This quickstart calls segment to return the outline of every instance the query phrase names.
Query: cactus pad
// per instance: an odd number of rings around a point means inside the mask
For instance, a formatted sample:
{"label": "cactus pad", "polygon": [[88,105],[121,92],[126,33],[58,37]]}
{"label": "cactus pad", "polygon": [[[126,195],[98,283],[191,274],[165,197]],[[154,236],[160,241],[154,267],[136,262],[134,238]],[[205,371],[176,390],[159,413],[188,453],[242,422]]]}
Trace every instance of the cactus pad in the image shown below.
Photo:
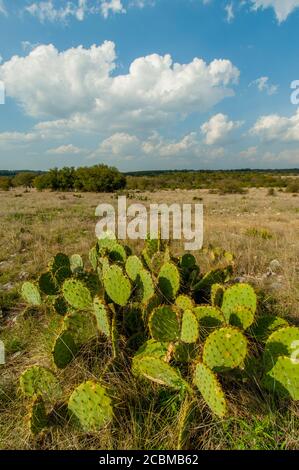
{"label": "cactus pad", "polygon": [[280,356],[277,360],[273,368],[268,371],[263,380],[263,386],[270,391],[279,395],[283,397],[290,397],[294,400],[299,400],[299,362],[295,362],[288,357]]}
{"label": "cactus pad", "polygon": [[21,294],[24,300],[29,303],[29,304],[34,306],[38,306],[42,304],[40,293],[38,287],[34,284],[30,282],[25,282],[22,286],[21,290]]}
{"label": "cactus pad", "polygon": [[196,260],[194,256],[192,254],[186,253],[180,259],[180,265],[182,269],[189,269],[187,270],[194,268],[194,267],[196,264]]}
{"label": "cactus pad", "polygon": [[60,369],[65,368],[74,358],[77,351],[77,346],[70,332],[64,330],[58,337],[55,342],[54,346],[52,350],[53,359],[56,366]]}
{"label": "cactus pad", "polygon": [[244,307],[252,311],[253,317],[252,321],[248,320],[244,323],[251,325],[253,321],[257,306],[257,298],[253,288],[247,284],[236,284],[226,289],[223,295],[223,299],[221,307],[222,311],[227,322],[229,323],[231,315],[237,315],[235,312],[238,307]]}
{"label": "cactus pad", "polygon": [[176,312],[169,306],[161,306],[154,309],[149,318],[149,327],[151,335],[156,341],[164,342],[168,342],[175,341],[179,338],[179,333],[180,329],[178,320]]}
{"label": "cactus pad", "polygon": [[95,326],[94,316],[89,313],[91,312],[74,311],[66,315],[63,322],[64,326],[64,330],[71,334],[74,340],[77,345],[81,345],[86,343],[98,333]]}
{"label": "cactus pad", "polygon": [[267,370],[271,369],[275,364],[277,360],[280,356],[284,356],[291,357],[295,350],[299,348],[299,327],[294,327],[288,326],[280,329],[271,334],[267,341],[265,346],[264,357],[264,363]]}
{"label": "cactus pad", "polygon": [[29,415],[29,427],[31,434],[35,436],[37,435],[47,426],[48,422],[45,406],[42,398],[40,397],[35,397],[35,398],[30,408]]}
{"label": "cactus pad", "polygon": [[106,270],[103,274],[103,281],[106,293],[112,301],[118,305],[125,307],[131,295],[131,285],[129,279],[124,275],[122,270],[119,266],[113,265]]}
{"label": "cactus pad", "polygon": [[244,330],[248,329],[254,322],[255,315],[254,314],[252,310],[246,307],[240,305],[235,307],[233,312],[229,315],[229,324],[237,327]]}
{"label": "cactus pad", "polygon": [[63,316],[67,314],[69,307],[66,301],[62,296],[59,296],[55,298],[53,302],[53,307],[56,313],[59,315]]}
{"label": "cactus pad", "polygon": [[139,297],[142,304],[145,304],[154,296],[155,292],[154,284],[152,280],[152,278],[149,272],[144,269],[141,269],[137,277],[137,285],[139,293]]}
{"label": "cactus pad", "polygon": [[212,306],[217,307],[221,307],[223,299],[223,297],[225,289],[223,285],[221,284],[213,284],[211,288],[211,300]]}
{"label": "cactus pad", "polygon": [[95,246],[91,248],[89,252],[89,260],[92,267],[94,271],[96,271],[98,263],[98,253],[97,246]]}
{"label": "cactus pad", "polygon": [[256,323],[252,327],[250,330],[250,334],[257,340],[262,342],[266,342],[269,336],[275,331],[281,328],[288,326],[288,322],[283,318],[276,316],[266,315],[258,318]]}
{"label": "cactus pad", "polygon": [[45,272],[39,277],[39,281],[38,282],[40,291],[44,294],[50,296],[54,296],[58,294],[59,292],[59,288],[51,272]]}
{"label": "cactus pad", "polygon": [[247,354],[247,339],[238,329],[231,327],[224,327],[215,331],[209,335],[205,342],[203,350],[203,362],[211,369],[217,372],[222,372],[236,368],[242,365]]}
{"label": "cactus pad", "polygon": [[199,390],[203,397],[205,401],[213,413],[220,418],[222,418],[226,415],[227,411],[227,406],[225,397],[224,393],[215,373],[211,370],[204,364],[198,363],[195,370],[194,377],[194,383]]}
{"label": "cactus pad", "polygon": [[49,266],[50,270],[58,284],[62,284],[63,283],[65,279],[69,278],[71,275],[70,261],[67,255],[66,255],[62,253],[58,253],[50,263]]}
{"label": "cactus pad", "polygon": [[55,400],[61,394],[61,389],[58,381],[55,375],[50,370],[40,366],[32,366],[25,370],[20,377],[20,387],[23,394],[28,397],[41,396],[45,399],[51,401]]}
{"label": "cactus pad", "polygon": [[158,342],[153,339],[149,340],[140,347],[136,353],[133,359],[135,362],[141,358],[142,357],[148,356],[152,356],[157,357],[165,361],[167,360],[168,352],[168,343],[164,343]]}
{"label": "cactus pad", "polygon": [[76,388],[71,395],[68,404],[68,408],[72,414],[80,424],[82,428],[85,432],[95,432],[99,430],[110,423],[113,417],[113,410],[110,397],[108,395],[105,388],[97,383],[92,381],[88,381],[83,383]]}
{"label": "cactus pad", "polygon": [[219,308],[205,305],[201,305],[194,308],[194,312],[196,316],[200,326],[208,330],[208,329],[220,327],[225,323],[223,315],[220,309]]}
{"label": "cactus pad", "polygon": [[129,278],[134,282],[135,282],[140,271],[143,270],[143,265],[140,259],[136,256],[129,256],[126,262],[126,271]]}
{"label": "cactus pad", "polygon": [[121,244],[117,243],[115,243],[112,248],[112,249],[109,250],[109,258],[112,262],[121,263],[126,263],[127,258],[127,254],[125,248]]}
{"label": "cactus pad", "polygon": [[84,265],[82,257],[78,254],[75,254],[70,257],[70,268],[73,274],[74,273],[75,273],[83,271],[84,267]]}
{"label": "cactus pad", "polygon": [[92,297],[89,289],[85,285],[82,281],[73,279],[67,279],[64,283],[62,288],[64,297],[67,302],[73,307],[77,309],[82,310],[90,308],[92,304]]}
{"label": "cactus pad", "polygon": [[177,267],[173,263],[169,262],[163,265],[159,273],[158,280],[159,287],[163,295],[169,300],[174,299],[176,296],[180,288],[180,275]]}
{"label": "cactus pad", "polygon": [[188,388],[188,384],[183,380],[178,370],[177,370],[158,357],[151,355],[153,356],[144,356],[133,362],[133,373],[137,375],[142,376],[158,384],[162,385],[167,386],[176,390],[179,390],[186,387]]}
{"label": "cactus pad", "polygon": [[111,315],[108,308],[98,296],[94,300],[94,312],[96,319],[97,327],[100,332],[108,337],[110,337],[111,333]]}
{"label": "cactus pad", "polygon": [[176,298],[175,303],[177,307],[184,311],[185,310],[193,310],[194,306],[194,302],[192,298],[187,296],[188,295],[181,295]]}
{"label": "cactus pad", "polygon": [[196,317],[192,310],[185,310],[183,314],[182,320],[181,333],[181,341],[185,343],[190,344],[194,343],[198,340],[199,336],[199,325]]}

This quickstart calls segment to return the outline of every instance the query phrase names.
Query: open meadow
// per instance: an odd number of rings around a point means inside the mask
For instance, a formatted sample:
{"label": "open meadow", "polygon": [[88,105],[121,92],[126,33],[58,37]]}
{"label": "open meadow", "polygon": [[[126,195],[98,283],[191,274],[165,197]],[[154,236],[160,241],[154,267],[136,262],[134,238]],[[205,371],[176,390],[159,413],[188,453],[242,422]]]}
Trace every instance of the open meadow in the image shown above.
{"label": "open meadow", "polygon": [[[57,253],[80,254],[88,266],[88,252],[95,240],[95,209],[100,202],[117,204],[115,194],[41,192],[19,189],[0,193],[1,224],[0,229],[0,337],[5,346],[6,364],[0,366],[0,449],[174,449],[178,438],[176,425],[183,411],[176,393],[147,381],[138,386],[126,368],[120,368],[116,374],[107,373],[103,380],[114,390],[118,390],[117,400],[118,408],[113,425],[93,434],[85,434],[73,428],[69,422],[62,428],[54,415],[52,425],[37,437],[31,437],[26,424],[26,405],[19,389],[19,376],[29,366],[38,364],[50,367],[49,351],[53,337],[59,328],[60,318],[54,318],[43,308],[38,315],[23,315],[25,305],[19,294],[22,282],[36,279],[38,275],[46,270],[49,259]],[[129,202],[141,202],[147,206],[151,203],[202,203],[204,207],[204,246],[220,247],[234,254],[234,278],[253,285],[258,293],[259,308],[285,318],[293,324],[299,326],[299,196],[284,191],[250,188],[247,193],[222,195],[206,190],[170,190],[150,192],[132,191],[126,193],[130,198]],[[193,449],[299,449],[299,408],[295,401],[278,400],[250,382],[247,387],[236,388],[230,400],[230,414],[224,420],[213,416],[198,394],[198,413],[190,423],[188,446]],[[58,373],[60,380],[72,389],[83,380],[99,377],[107,352],[100,340]],[[220,261],[213,258],[207,249],[194,253],[203,272],[217,267]],[[179,255],[183,246],[175,241],[174,252]],[[143,243],[135,242],[136,251],[141,251]]]}

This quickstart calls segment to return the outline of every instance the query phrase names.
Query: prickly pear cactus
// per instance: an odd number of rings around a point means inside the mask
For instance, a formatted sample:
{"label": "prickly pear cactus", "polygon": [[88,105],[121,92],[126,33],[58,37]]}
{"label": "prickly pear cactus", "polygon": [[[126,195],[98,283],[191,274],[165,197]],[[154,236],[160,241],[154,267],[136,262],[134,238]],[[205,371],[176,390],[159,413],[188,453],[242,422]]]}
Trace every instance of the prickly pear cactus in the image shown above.
{"label": "prickly pear cactus", "polygon": [[169,300],[173,300],[177,295],[180,288],[180,276],[178,268],[173,263],[169,262],[163,265],[159,273],[158,280],[158,284],[161,291],[164,296]]}
{"label": "prickly pear cactus", "polygon": [[267,315],[263,315],[258,318],[254,325],[250,328],[250,332],[251,336],[255,338],[258,341],[265,343],[271,334],[277,330],[281,328],[289,326],[288,322],[283,318],[277,316]]}
{"label": "prickly pear cactus", "polygon": [[82,272],[84,268],[84,263],[82,258],[79,254],[75,254],[70,257],[70,268],[72,273]]}
{"label": "prickly pear cactus", "polygon": [[224,418],[227,413],[227,406],[226,399],[224,393],[215,373],[204,364],[199,362],[196,366],[193,380],[195,385],[198,389],[202,395],[205,401],[213,413],[220,418]]}
{"label": "prickly pear cactus", "polygon": [[223,314],[219,308],[206,305],[196,306],[193,310],[195,314],[200,326],[204,329],[209,330],[219,327],[224,326],[225,320]]}
{"label": "prickly pear cactus", "polygon": [[168,342],[175,341],[179,338],[180,332],[180,328],[178,319],[176,311],[170,306],[163,306],[154,309],[149,318],[149,327],[152,338],[160,342]]}
{"label": "prickly pear cactus", "polygon": [[42,304],[40,293],[38,288],[34,283],[30,282],[24,282],[21,289],[21,294],[24,300],[29,304],[34,306],[38,306]]}
{"label": "prickly pear cactus", "polygon": [[53,276],[51,272],[44,272],[40,277],[38,281],[39,285],[39,288],[42,293],[49,296],[55,296],[59,294],[59,287]]}
{"label": "prickly pear cactus", "polygon": [[225,289],[225,287],[221,284],[213,284],[211,290],[211,300],[212,306],[217,307],[221,307],[223,301],[223,297]]}
{"label": "prickly pear cactus", "polygon": [[53,360],[58,369],[62,369],[66,367],[74,358],[77,352],[77,346],[70,332],[66,331],[62,331],[55,341],[52,351]]}
{"label": "prickly pear cactus", "polygon": [[284,356],[291,357],[299,350],[299,328],[290,326],[288,326],[278,330],[271,334],[267,341],[265,346],[264,357],[264,362],[266,370],[267,370],[273,367],[280,356]]}
{"label": "prickly pear cactus", "polygon": [[62,253],[58,253],[54,258],[49,264],[49,269],[54,277],[57,283],[60,285],[68,278],[70,277],[72,273],[71,272],[70,261],[68,257],[68,256]]}
{"label": "prickly pear cactus", "polygon": [[71,413],[76,419],[85,432],[96,432],[100,430],[111,422],[113,417],[113,411],[111,398],[109,396],[104,386],[92,381],[88,381],[78,386],[73,392],[69,398],[68,407]]}
{"label": "prickly pear cactus", "polygon": [[284,356],[279,356],[276,361],[272,368],[268,370],[263,379],[263,386],[271,392],[287,398],[291,398],[296,401],[299,400],[299,360]]}
{"label": "prickly pear cactus", "polygon": [[138,296],[140,301],[144,306],[155,294],[155,287],[151,276],[149,272],[144,269],[141,269],[137,277],[136,283],[138,290]]}
{"label": "prickly pear cactus", "polygon": [[37,435],[47,426],[48,422],[45,406],[43,399],[39,396],[40,397],[35,397],[33,402],[30,406],[29,414],[28,419],[29,425],[29,429],[32,435],[36,436]]}
{"label": "prickly pear cactus", "polygon": [[127,258],[126,265],[126,271],[129,278],[134,282],[136,281],[139,273],[144,269],[141,261],[138,257],[134,255]]}
{"label": "prickly pear cactus", "polygon": [[169,345],[170,344],[166,343],[159,342],[153,339],[150,339],[139,348],[134,357],[135,362],[136,361],[142,357],[150,356],[154,356],[166,362],[167,362],[168,357]]}
{"label": "prickly pear cactus", "polygon": [[218,372],[223,372],[242,366],[248,351],[247,344],[247,340],[243,333],[237,329],[232,327],[224,327],[215,331],[209,335],[205,342],[203,350],[203,361],[211,370]]}
{"label": "prickly pear cactus", "polygon": [[181,333],[181,341],[185,343],[190,344],[194,343],[198,340],[199,336],[199,325],[196,317],[192,310],[185,310],[183,314],[182,320]]}
{"label": "prickly pear cactus", "polygon": [[62,316],[66,315],[69,309],[69,305],[66,301],[63,296],[57,296],[53,301],[53,306],[54,310],[57,314]]}
{"label": "prickly pear cactus", "polygon": [[63,329],[69,333],[72,337],[75,342],[78,346],[85,344],[91,339],[97,336],[97,331],[93,315],[90,314],[90,312],[78,311],[72,311],[64,317],[63,324]]}
{"label": "prickly pear cactus", "polygon": [[184,311],[187,310],[193,310],[193,309],[195,306],[194,302],[192,298],[186,295],[181,295],[176,298],[175,303],[177,307]]}
{"label": "prickly pear cactus", "polygon": [[61,389],[58,381],[56,377],[52,371],[43,367],[39,366],[31,366],[22,373],[20,377],[20,387],[23,394],[27,397],[41,396],[45,399],[51,401],[57,399],[61,393]]}
{"label": "prickly pear cactus", "polygon": [[96,271],[98,266],[98,250],[97,246],[95,246],[91,248],[88,255],[90,263],[94,271]]}
{"label": "prickly pear cactus", "polygon": [[90,291],[85,285],[82,281],[74,279],[68,279],[64,282],[62,290],[64,298],[73,308],[81,310],[87,309],[92,306],[92,296]]}
{"label": "prickly pear cactus", "polygon": [[142,376],[158,384],[166,386],[176,390],[180,390],[185,388],[189,388],[188,384],[182,378],[178,370],[172,367],[161,359],[155,356],[141,356],[134,360],[133,361],[133,373],[137,375]]}
{"label": "prickly pear cactus", "polygon": [[253,288],[247,284],[237,284],[230,287],[224,291],[221,309],[227,322],[236,326],[240,327],[245,330],[253,324],[257,305],[257,298]]}
{"label": "prickly pear cactus", "polygon": [[99,297],[94,298],[94,304],[93,304],[96,321],[99,332],[103,334],[109,338],[111,335],[111,313],[109,309]]}
{"label": "prickly pear cactus", "polygon": [[122,307],[126,306],[131,295],[131,285],[129,280],[124,274],[122,270],[119,266],[113,265],[104,272],[103,278],[104,286],[107,294],[114,303]]}

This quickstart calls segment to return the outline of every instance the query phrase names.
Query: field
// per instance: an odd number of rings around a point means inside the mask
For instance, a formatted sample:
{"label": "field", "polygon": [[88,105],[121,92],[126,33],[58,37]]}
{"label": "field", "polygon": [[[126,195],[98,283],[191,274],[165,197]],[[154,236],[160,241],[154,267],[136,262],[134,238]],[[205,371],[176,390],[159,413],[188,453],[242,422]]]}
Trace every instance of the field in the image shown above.
{"label": "field", "polygon": [[[0,230],[0,286],[1,338],[6,348],[6,365],[1,367],[0,386],[0,449],[173,449],[177,445],[176,424],[180,414],[175,394],[159,390],[152,384],[146,382],[140,392],[127,370],[120,370],[118,376],[110,376],[113,386],[121,390],[118,400],[120,410],[113,427],[105,429],[98,435],[88,435],[75,431],[70,427],[62,428],[54,425],[38,438],[31,438],[25,425],[26,410],[18,389],[18,377],[25,368],[36,363],[48,365],[48,349],[56,326],[45,312],[37,317],[25,318],[22,314],[25,306],[18,294],[21,282],[32,279],[45,270],[49,259],[58,252],[86,254],[94,242],[95,208],[101,202],[117,203],[114,194],[37,192],[15,189],[8,192],[0,192],[1,225]],[[204,204],[204,246],[221,247],[235,254],[235,276],[255,286],[263,308],[285,318],[299,325],[299,196],[280,190],[271,195],[266,188],[250,188],[246,194],[218,195],[206,190],[173,190],[150,192],[130,191],[130,202],[156,203],[189,203],[200,202]],[[201,449],[299,449],[299,404],[269,398],[264,391],[249,388],[245,391],[236,390],[231,402],[231,415],[223,420],[213,417],[198,397],[200,411],[190,430],[190,448]],[[89,351],[60,373],[62,382],[71,377],[70,386],[98,374],[89,364],[95,359]],[[217,265],[206,252],[195,253],[204,271]],[[176,242],[174,249],[178,254],[182,247]],[[135,246],[139,251],[143,245],[139,241]],[[99,347],[103,358],[106,352]]]}

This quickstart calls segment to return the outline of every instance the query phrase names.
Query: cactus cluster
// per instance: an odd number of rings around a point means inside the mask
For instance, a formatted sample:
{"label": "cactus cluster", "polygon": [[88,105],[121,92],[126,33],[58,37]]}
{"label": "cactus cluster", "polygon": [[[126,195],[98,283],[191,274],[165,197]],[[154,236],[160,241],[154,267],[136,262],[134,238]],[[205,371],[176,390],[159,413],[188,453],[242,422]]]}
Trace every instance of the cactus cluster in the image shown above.
{"label": "cactus cluster", "polygon": [[[89,253],[89,264],[76,254],[70,257],[60,253],[50,262],[48,271],[42,274],[36,283],[26,281],[22,287],[22,296],[29,305],[36,307],[44,304],[57,319],[59,326],[52,347],[51,359],[53,371],[37,366],[30,367],[20,376],[20,388],[30,404],[29,422],[32,433],[37,434],[48,425],[48,409],[62,399],[66,402],[71,417],[86,432],[97,432],[112,421],[114,417],[112,395],[102,378],[78,384],[71,394],[65,395],[56,377],[56,372],[66,368],[82,351],[87,349],[90,341],[98,337],[108,345],[112,362],[124,358],[131,363],[132,374],[138,382],[149,381],[179,392],[187,411],[189,403],[197,403],[200,396],[212,414],[221,419],[229,413],[228,376],[242,384],[255,351],[263,351],[258,358],[262,375],[255,378],[268,392],[299,400],[299,360],[293,346],[299,348],[299,329],[288,325],[286,321],[278,317],[262,316],[257,307],[257,296],[251,285],[233,282],[233,257],[227,252],[219,252],[219,257],[227,262],[207,273],[202,273],[193,255],[187,253],[178,258],[172,255],[167,245],[159,239],[148,239],[140,257],[111,237],[98,240]],[[179,431],[180,436],[184,436],[184,430]]]}

